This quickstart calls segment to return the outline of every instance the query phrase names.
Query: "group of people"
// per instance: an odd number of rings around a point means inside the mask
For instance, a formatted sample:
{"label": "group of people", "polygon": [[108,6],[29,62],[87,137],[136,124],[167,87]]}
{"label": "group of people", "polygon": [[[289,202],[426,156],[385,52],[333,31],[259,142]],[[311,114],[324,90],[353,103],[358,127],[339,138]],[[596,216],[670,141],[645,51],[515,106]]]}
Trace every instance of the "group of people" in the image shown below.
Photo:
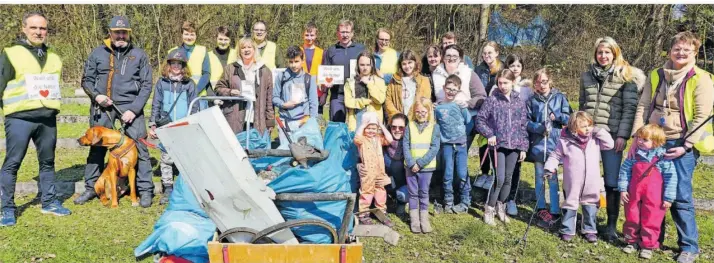
{"label": "group of people", "polygon": [[[392,33],[386,29],[377,29],[373,51],[354,41],[354,23],[343,19],[336,27],[337,42],[324,49],[317,46],[318,28],[311,22],[304,27],[302,45],[289,46],[285,51],[286,70],[273,76],[279,52],[275,43],[267,40],[268,26],[263,20],[253,24],[251,37],[240,38],[232,50],[233,33],[223,25],[216,30],[216,49],[210,50],[196,43],[196,28],[192,22],[182,23],[182,45],[169,50],[155,86],[148,130],[142,112],[152,92],[152,71],[147,54],[131,43],[131,24],[125,16],[117,16],[110,20],[108,38],[87,57],[81,86],[91,99],[90,125],[112,128],[118,118],[127,136],[140,142],[145,136],[156,138],[155,129],[189,114],[190,103],[199,96],[212,95],[254,99],[252,108],[245,100],[203,101],[198,108],[219,105],[233,133],[243,132],[248,119],[260,134],[269,134],[274,127],[298,129],[311,118],[321,118],[324,105],[329,105],[329,121],[347,123],[359,151],[360,211],[367,211],[373,203],[386,213],[387,192],[408,204],[411,232],[426,233],[434,231],[429,219],[430,189],[438,189],[444,194],[433,203],[436,212],[465,213],[471,206],[471,183],[467,168],[468,152],[474,141],[479,145],[481,175],[474,185],[488,189],[484,207],[484,222],[491,226],[518,213],[516,201],[523,161],[534,162],[538,225],[549,228],[559,222],[561,239],[569,242],[576,234],[577,209],[582,208],[582,234],[589,243],[598,241],[595,218],[603,192],[607,211],[607,223],[602,239],[615,240],[620,203],[625,203],[625,252],[640,250],[640,256],[648,258],[664,239],[664,211],[669,208],[678,231],[679,262],[693,262],[700,251],[692,195],[692,176],[699,152],[712,152],[710,127],[699,129],[711,114],[714,101],[714,86],[711,75],[695,65],[700,39],[689,31],[674,35],[669,46],[669,61],[647,74],[625,62],[619,45],[609,36],[596,40],[589,69],[580,76],[579,111],[574,113],[566,96],[552,85],[554,75],[546,68],[536,70],[532,79],[525,77],[522,57],[512,53],[502,62],[499,44],[489,41],[480,48],[481,63],[475,66],[458,43],[454,32],[444,34],[439,45],[429,45],[421,56],[414,50],[397,51],[390,47]],[[61,74],[62,60],[45,45],[48,23],[43,14],[32,12],[22,18],[24,38],[4,50],[0,59],[0,89],[6,130],[7,152],[0,177],[2,212],[0,227],[16,224],[14,198],[15,178],[31,138],[39,151],[42,212],[63,216],[71,213],[54,196],[54,154],[56,142],[56,117],[61,107],[58,99],[39,98],[29,93],[27,74]],[[137,188],[142,208],[152,206],[153,186],[147,145],[138,142]],[[91,147],[85,170],[86,191],[73,201],[81,205],[96,197],[93,187],[103,167],[107,148]],[[173,184],[172,159],[163,153],[160,163],[164,193],[160,203],[167,203]],[[343,67],[344,84],[318,83],[320,65]],[[559,202],[560,187],[556,170],[562,163],[564,203]],[[359,219],[362,224],[373,224],[368,213],[361,213]],[[629,153],[624,153],[629,139],[634,137]],[[601,160],[605,180],[599,170]]]}

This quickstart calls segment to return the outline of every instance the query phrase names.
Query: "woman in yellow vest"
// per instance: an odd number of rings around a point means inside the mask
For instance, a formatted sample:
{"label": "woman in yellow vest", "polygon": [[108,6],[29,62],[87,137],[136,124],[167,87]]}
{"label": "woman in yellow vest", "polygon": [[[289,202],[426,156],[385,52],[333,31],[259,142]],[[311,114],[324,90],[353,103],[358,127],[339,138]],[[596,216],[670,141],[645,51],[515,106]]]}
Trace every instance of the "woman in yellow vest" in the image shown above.
{"label": "woman in yellow vest", "polygon": [[377,113],[380,123],[384,123],[383,118],[384,114],[382,108],[386,98],[386,86],[383,79],[377,75],[374,61],[374,57],[369,51],[365,50],[360,53],[357,57],[357,66],[355,78],[347,78],[344,86],[345,106],[347,110],[346,121],[349,131],[355,131],[359,126],[359,122],[363,113],[368,111]]}
{"label": "woman in yellow vest", "polygon": [[[714,153],[714,138],[712,138],[712,123],[704,123],[712,113],[712,107],[714,103],[714,86],[710,73],[696,67],[696,57],[701,43],[698,37],[689,31],[679,33],[672,38],[670,43],[669,60],[660,68],[653,70],[645,83],[638,103],[632,131],[636,131],[647,123],[659,124],[665,131],[667,141],[665,145],[668,149],[663,158],[672,160],[675,166],[678,179],[676,199],[672,206],[671,211],[678,234],[678,244],[682,252],[678,257],[678,262],[693,262],[699,253],[699,235],[695,217],[693,198],[692,176],[700,153]],[[627,157],[633,157],[637,148],[633,144]],[[660,238],[660,244],[664,236],[664,226]],[[705,125],[698,130],[693,130],[701,124]]]}
{"label": "woman in yellow vest", "polygon": [[217,32],[216,38],[217,44],[215,49],[209,52],[210,68],[210,82],[212,87],[215,88],[216,84],[222,77],[225,67],[229,64],[237,60],[237,54],[236,49],[230,48],[231,40],[233,37],[232,31],[226,26],[218,26],[216,34]]}
{"label": "woman in yellow vest", "polygon": [[256,58],[268,67],[272,72],[276,67],[276,50],[277,48],[275,43],[271,41],[267,41],[267,25],[264,21],[260,20],[253,24],[252,31],[252,40],[256,43],[257,47],[257,54]]}
{"label": "woman in yellow vest", "polygon": [[378,28],[375,43],[375,58],[377,71],[379,76],[385,80],[385,85],[389,83],[391,79],[393,74],[397,73],[398,67],[398,62],[399,52],[390,47],[391,37],[392,34],[385,28]]}
{"label": "woman in yellow vest", "polygon": [[410,116],[411,121],[408,125],[404,136],[403,143],[405,164],[407,173],[407,184],[409,193],[410,225],[411,231],[415,233],[430,233],[432,230],[429,220],[428,208],[429,204],[429,190],[432,174],[436,167],[436,156],[440,147],[440,129],[434,118],[434,109],[430,99],[426,97],[420,97],[415,100],[414,105],[411,109]]}
{"label": "woman in yellow vest", "polygon": [[[207,96],[207,88],[210,83],[211,71],[209,55],[206,47],[201,45],[196,44],[197,35],[196,33],[196,29],[193,23],[189,21],[184,21],[182,27],[182,37],[183,45],[172,48],[168,51],[169,53],[174,50],[179,48],[184,50],[188,57],[188,68],[192,74],[191,78],[196,85],[196,90],[199,96]],[[207,108],[207,101],[200,101],[199,104],[201,109]]]}
{"label": "woman in yellow vest", "polygon": [[[323,49],[317,46],[317,28],[314,22],[309,22],[305,27],[303,34],[303,38],[304,42],[302,48],[304,56],[302,67],[305,72],[312,76],[317,77],[318,75],[318,67],[322,64],[323,56]],[[323,106],[327,97],[327,92],[323,93],[322,89],[318,88],[317,92],[318,92],[319,103],[318,108],[318,114],[322,114]]]}

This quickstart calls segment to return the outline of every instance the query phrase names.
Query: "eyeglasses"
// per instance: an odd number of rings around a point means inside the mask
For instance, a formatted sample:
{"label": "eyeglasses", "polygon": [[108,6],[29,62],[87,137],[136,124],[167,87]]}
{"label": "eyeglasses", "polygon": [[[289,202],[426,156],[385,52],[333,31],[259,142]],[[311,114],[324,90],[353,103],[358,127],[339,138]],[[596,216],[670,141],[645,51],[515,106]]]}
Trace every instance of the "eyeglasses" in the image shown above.
{"label": "eyeglasses", "polygon": [[405,127],[406,126],[391,126],[390,129],[393,130],[400,131],[404,131]]}
{"label": "eyeglasses", "polygon": [[672,49],[672,53],[678,54],[676,53],[683,54],[690,54],[694,51],[690,49],[686,49],[676,48],[677,49]]}
{"label": "eyeglasses", "polygon": [[541,86],[545,86],[549,84],[549,80],[545,79],[547,80],[542,80],[538,82],[535,83],[538,84]]}
{"label": "eyeglasses", "polygon": [[448,88],[444,90],[446,91],[444,92],[451,93],[457,93],[461,90]]}
{"label": "eyeglasses", "polygon": [[460,58],[460,56],[456,55],[445,55],[444,58],[449,59],[453,59]]}

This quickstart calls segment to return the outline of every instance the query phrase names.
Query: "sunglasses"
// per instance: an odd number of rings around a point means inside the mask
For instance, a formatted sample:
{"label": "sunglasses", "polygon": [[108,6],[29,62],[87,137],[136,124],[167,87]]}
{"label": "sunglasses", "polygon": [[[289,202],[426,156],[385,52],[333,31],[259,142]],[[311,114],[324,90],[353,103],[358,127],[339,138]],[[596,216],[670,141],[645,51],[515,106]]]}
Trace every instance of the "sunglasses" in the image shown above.
{"label": "sunglasses", "polygon": [[404,131],[405,127],[406,126],[391,126],[390,128],[391,130]]}

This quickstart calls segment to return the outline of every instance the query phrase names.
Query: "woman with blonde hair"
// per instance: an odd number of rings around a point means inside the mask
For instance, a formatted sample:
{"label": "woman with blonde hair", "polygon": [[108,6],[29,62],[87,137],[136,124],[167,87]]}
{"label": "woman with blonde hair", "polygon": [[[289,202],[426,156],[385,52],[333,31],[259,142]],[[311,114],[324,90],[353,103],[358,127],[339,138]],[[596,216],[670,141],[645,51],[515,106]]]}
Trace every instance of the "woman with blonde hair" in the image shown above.
{"label": "woman with blonde hair", "polygon": [[603,234],[603,238],[608,241],[617,240],[616,229],[620,206],[619,192],[617,190],[617,183],[619,171],[627,141],[631,134],[639,93],[644,83],[645,77],[641,70],[630,65],[624,58],[620,46],[610,37],[603,37],[596,40],[589,70],[581,75],[579,101],[579,109],[592,115],[596,126],[610,133],[611,137],[616,139],[614,149],[600,151],[604,171],[607,207],[607,227]]}
{"label": "woman with blonde hair", "polygon": [[[226,67],[225,73],[216,86],[216,93],[220,96],[247,97],[253,97],[255,100],[252,109],[254,113],[253,124],[260,134],[264,134],[275,126],[274,113],[274,108],[272,103],[273,85],[273,76],[269,68],[262,62],[257,60],[256,55],[257,51],[257,47],[255,42],[249,38],[243,38],[238,41],[236,48],[240,58]],[[247,105],[246,101],[225,101],[221,107],[226,118],[230,126],[234,133],[238,133],[244,130],[246,109]]]}

